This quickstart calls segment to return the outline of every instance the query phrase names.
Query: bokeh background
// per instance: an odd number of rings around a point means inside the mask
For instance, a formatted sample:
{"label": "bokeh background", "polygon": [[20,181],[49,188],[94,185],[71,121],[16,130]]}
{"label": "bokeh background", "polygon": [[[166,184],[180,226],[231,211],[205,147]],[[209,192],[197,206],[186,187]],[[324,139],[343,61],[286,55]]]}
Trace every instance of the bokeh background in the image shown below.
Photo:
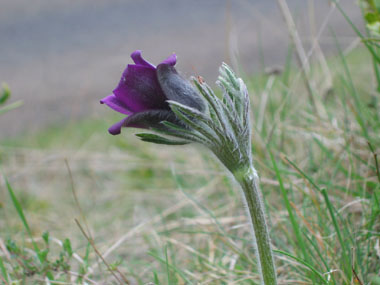
{"label": "bokeh background", "polygon": [[[27,284],[45,284],[48,270],[63,284],[116,284],[113,274],[117,268],[134,284],[259,284],[259,271],[252,247],[250,227],[238,187],[209,150],[199,145],[173,146],[156,145],[142,142],[134,135],[142,130],[124,129],[119,137],[108,135],[107,127],[124,117],[98,102],[115,88],[134,50],[140,49],[147,60],[156,64],[174,52],[178,55],[177,69],[186,77],[199,74],[214,88],[221,62],[227,62],[247,84],[251,102],[253,160],[259,174],[272,242],[277,251],[275,258],[280,284],[380,284],[380,219],[380,175],[375,153],[380,154],[380,85],[379,58],[370,54],[380,54],[379,31],[366,32],[361,8],[372,1],[340,0],[340,4],[348,19],[328,0],[286,0],[310,66],[309,70],[300,66],[277,0],[0,0],[0,81],[9,84],[12,95],[4,105],[0,96],[0,284],[7,278]],[[372,28],[380,27],[380,5],[367,19],[375,18]],[[4,109],[21,100],[24,104],[4,114]],[[44,261],[40,260],[33,240],[46,255]],[[350,21],[364,34],[363,39],[353,32]],[[94,246],[111,266],[111,270],[99,259]],[[20,219],[21,208],[27,221]],[[323,193],[313,185],[327,190]],[[87,236],[79,229],[77,220]]]}
{"label": "bokeh background", "polygon": [[[205,1],[145,0],[134,1],[128,0],[0,0],[0,82],[7,82],[13,93],[13,100],[23,99],[24,106],[4,115],[0,121],[0,139],[24,133],[32,133],[42,127],[80,118],[99,115],[106,108],[98,104],[99,99],[109,94],[116,85],[125,66],[131,62],[130,53],[137,49],[141,49],[145,58],[156,64],[173,52],[178,54],[178,68],[186,76],[201,75],[211,84],[216,80],[218,67],[224,61],[248,74],[284,64],[287,55],[289,43],[288,31],[276,1],[258,0],[209,0]],[[328,0],[290,0],[288,3],[307,51],[317,36],[321,47],[327,55],[337,50],[330,30],[334,30],[344,49],[355,41],[354,33],[337,9]],[[345,0],[340,3],[355,24],[361,24],[361,12],[354,0]]]}

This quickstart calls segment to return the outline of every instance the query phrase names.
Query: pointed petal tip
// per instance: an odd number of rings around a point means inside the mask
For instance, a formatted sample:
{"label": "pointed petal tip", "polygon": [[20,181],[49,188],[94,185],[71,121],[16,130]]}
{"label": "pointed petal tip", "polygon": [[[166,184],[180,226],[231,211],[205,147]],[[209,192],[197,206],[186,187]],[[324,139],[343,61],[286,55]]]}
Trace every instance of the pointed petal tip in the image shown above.
{"label": "pointed petal tip", "polygon": [[135,50],[135,51],[131,53],[130,57],[134,60],[136,58],[142,57],[142,51],[140,50]]}
{"label": "pointed petal tip", "polygon": [[119,130],[117,131],[111,128],[109,128],[108,131],[111,135],[118,135],[122,132]]}
{"label": "pointed petal tip", "polygon": [[150,63],[143,58],[142,55],[142,51],[140,50],[136,50],[130,55],[132,59],[136,65],[142,65],[148,67],[155,68],[155,66]]}
{"label": "pointed petal tip", "polygon": [[127,115],[131,114],[131,112],[127,106],[113,94],[111,94],[106,97],[100,100],[101,105],[102,104],[105,104],[112,109],[120,113]]}
{"label": "pointed petal tip", "polygon": [[113,95],[114,94],[109,94],[111,95],[108,95],[100,100],[100,102],[99,100],[100,104],[106,104],[107,100],[109,100],[109,97]]}
{"label": "pointed petal tip", "polygon": [[161,64],[167,64],[173,66],[176,64],[177,58],[176,54],[174,53],[173,52],[170,56],[160,63]]}
{"label": "pointed petal tip", "polygon": [[125,123],[128,117],[125,118],[118,122],[112,125],[108,130],[108,132],[112,135],[119,135],[121,133],[121,129],[124,125],[125,127]]}
{"label": "pointed petal tip", "polygon": [[119,135],[121,132],[121,125],[120,127],[119,123],[118,123],[114,125],[109,128],[108,131],[111,135]]}

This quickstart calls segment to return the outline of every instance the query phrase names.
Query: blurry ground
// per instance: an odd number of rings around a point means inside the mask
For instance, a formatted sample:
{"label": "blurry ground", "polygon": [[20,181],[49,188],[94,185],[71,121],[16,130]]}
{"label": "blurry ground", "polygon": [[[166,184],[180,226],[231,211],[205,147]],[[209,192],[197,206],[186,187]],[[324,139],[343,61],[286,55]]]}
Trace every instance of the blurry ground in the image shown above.
{"label": "blurry ground", "polygon": [[[98,104],[99,99],[108,94],[115,86],[125,65],[130,62],[129,55],[134,49],[142,49],[144,56],[155,64],[174,51],[179,55],[178,67],[187,76],[195,73],[203,75],[212,84],[215,80],[220,62],[237,58],[245,72],[257,71],[266,66],[282,64],[286,56],[288,43],[288,34],[275,1],[255,0],[222,1],[218,0],[199,1],[149,0],[134,1],[68,0],[0,0],[0,82],[8,82],[13,92],[13,100],[23,99],[24,106],[3,116],[0,121],[0,139],[18,134],[23,131],[32,131],[43,126],[102,112],[106,109]],[[328,20],[328,24],[334,29],[342,43],[347,46],[354,40],[353,33],[338,11],[327,16],[331,8],[326,0],[317,0],[311,10],[313,1],[289,0],[289,4],[296,18],[301,36],[307,47],[313,31],[317,32],[323,21]],[[360,12],[354,1],[343,0],[342,5],[355,23],[360,23]],[[327,52],[335,49],[329,28],[326,28],[320,40],[323,49]],[[308,24],[313,21],[307,11],[316,16],[314,29]]]}

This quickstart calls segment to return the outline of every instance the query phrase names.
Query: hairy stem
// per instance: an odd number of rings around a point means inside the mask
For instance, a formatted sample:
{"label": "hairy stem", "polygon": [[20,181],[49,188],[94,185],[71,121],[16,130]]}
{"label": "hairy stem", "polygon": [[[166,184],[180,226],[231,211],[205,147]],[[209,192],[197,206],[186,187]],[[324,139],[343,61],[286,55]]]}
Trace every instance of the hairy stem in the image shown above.
{"label": "hairy stem", "polygon": [[244,199],[247,205],[248,213],[250,219],[253,232],[254,244],[257,253],[259,268],[261,271],[262,283],[266,285],[273,285],[277,284],[275,268],[271,246],[268,227],[266,221],[263,202],[262,204],[261,192],[259,186],[259,178],[256,171],[252,165],[249,169],[243,172],[233,173],[236,179],[242,187],[244,195]]}

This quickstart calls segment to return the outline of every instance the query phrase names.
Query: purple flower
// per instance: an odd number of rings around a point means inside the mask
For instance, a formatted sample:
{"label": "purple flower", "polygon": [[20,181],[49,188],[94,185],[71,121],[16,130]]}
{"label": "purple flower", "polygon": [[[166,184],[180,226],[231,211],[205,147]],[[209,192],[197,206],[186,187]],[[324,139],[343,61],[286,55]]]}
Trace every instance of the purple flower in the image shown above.
{"label": "purple flower", "polygon": [[166,121],[183,126],[170,107],[166,100],[172,100],[201,111],[205,110],[204,103],[198,93],[190,83],[179,75],[174,67],[176,60],[176,56],[174,53],[156,67],[142,58],[141,51],[137,50],[130,55],[135,64],[128,64],[116,89],[109,95],[100,101],[116,111],[128,116],[108,129],[112,135],[120,134],[122,127],[148,128],[165,128],[160,122]]}

